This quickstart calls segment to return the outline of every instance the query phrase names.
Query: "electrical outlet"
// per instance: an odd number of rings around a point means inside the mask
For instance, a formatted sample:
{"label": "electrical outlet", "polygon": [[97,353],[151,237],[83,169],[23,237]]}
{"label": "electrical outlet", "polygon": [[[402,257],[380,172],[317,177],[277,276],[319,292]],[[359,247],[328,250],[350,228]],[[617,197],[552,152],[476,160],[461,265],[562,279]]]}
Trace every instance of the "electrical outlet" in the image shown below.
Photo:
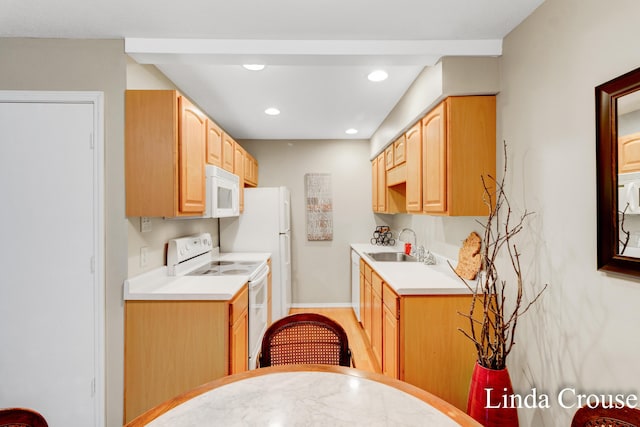
{"label": "electrical outlet", "polygon": [[148,257],[148,247],[145,246],[140,248],[140,267],[142,268],[146,266],[147,265]]}
{"label": "electrical outlet", "polygon": [[147,217],[141,217],[140,220],[140,231],[143,232],[148,232],[152,231],[152,227],[151,218]]}

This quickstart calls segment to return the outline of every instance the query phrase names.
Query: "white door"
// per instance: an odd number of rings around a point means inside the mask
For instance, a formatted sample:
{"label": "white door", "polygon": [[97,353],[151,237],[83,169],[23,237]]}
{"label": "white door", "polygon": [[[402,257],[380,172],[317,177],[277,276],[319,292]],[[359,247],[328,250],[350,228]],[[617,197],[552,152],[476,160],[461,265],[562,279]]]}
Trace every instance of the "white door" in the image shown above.
{"label": "white door", "polygon": [[104,331],[104,304],[102,198],[102,95],[98,93],[0,92],[0,214],[0,407],[30,407],[42,413],[51,426],[104,426]]}

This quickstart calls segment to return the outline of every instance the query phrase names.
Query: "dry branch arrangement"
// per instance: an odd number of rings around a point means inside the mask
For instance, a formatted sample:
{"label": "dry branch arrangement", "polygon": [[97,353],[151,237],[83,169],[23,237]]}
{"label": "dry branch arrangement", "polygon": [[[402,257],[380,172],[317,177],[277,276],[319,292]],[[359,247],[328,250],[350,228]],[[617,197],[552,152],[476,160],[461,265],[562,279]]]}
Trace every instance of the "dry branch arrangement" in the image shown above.
{"label": "dry branch arrangement", "polygon": [[619,230],[620,228],[620,235],[624,235],[624,237],[619,236],[620,252],[621,255],[624,254],[629,242],[630,238],[630,231],[625,229],[625,219],[627,210],[629,207],[628,201],[623,211],[619,211],[620,225]]}
{"label": "dry branch arrangement", "polygon": [[[523,280],[520,256],[513,238],[523,229],[525,220],[531,213],[526,211],[515,219],[504,186],[504,182],[507,170],[506,142],[504,148],[504,169],[502,178],[499,183],[494,177],[488,176],[489,183],[482,177],[485,204],[490,208],[486,224],[480,223],[484,229],[481,252],[482,270],[476,281],[475,288],[463,281],[472,292],[473,297],[470,306],[469,313],[458,313],[469,319],[470,327],[469,331],[458,329],[473,342],[477,350],[478,362],[481,366],[491,369],[502,369],[506,367],[506,360],[515,342],[515,331],[519,319],[538,299],[546,288],[546,284],[527,305],[523,299]],[[515,289],[500,277],[497,265],[498,257],[506,251],[515,275]],[[495,192],[492,191],[492,180],[495,185]],[[507,302],[510,294],[514,300]]]}

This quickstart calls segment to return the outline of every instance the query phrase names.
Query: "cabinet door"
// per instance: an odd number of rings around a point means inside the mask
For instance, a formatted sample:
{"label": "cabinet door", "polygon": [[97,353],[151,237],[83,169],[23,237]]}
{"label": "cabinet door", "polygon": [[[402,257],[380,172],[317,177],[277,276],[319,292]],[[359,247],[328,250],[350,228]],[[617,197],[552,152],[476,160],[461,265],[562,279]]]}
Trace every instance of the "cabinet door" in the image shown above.
{"label": "cabinet door", "polygon": [[244,160],[244,174],[245,186],[249,185],[250,186],[255,186],[254,169],[253,157],[249,153],[245,151]]}
{"label": "cabinet door", "polygon": [[394,159],[393,165],[398,166],[406,161],[406,139],[408,136],[408,131],[407,134],[403,135],[395,141],[393,145]]}
{"label": "cabinet door", "polygon": [[234,374],[248,370],[248,359],[249,355],[248,346],[248,312],[246,312],[231,326],[230,339],[230,348],[231,352],[230,357],[230,374]]}
{"label": "cabinet door", "polygon": [[399,296],[384,282],[383,291],[383,318],[382,327],[383,341],[382,370],[383,374],[393,378],[399,378],[399,362],[398,358],[399,352],[399,321],[400,317],[399,302]]}
{"label": "cabinet door", "polygon": [[222,145],[223,133],[220,127],[216,123],[211,120],[207,120],[207,163],[220,167],[222,167]]}
{"label": "cabinet door", "polygon": [[377,169],[377,212],[386,212],[387,207],[386,194],[386,178],[385,157],[384,152],[378,156]]}
{"label": "cabinet door", "polygon": [[382,331],[383,311],[382,307],[383,303],[382,296],[383,284],[384,284],[382,279],[376,272],[372,272],[371,279],[371,343],[372,351],[376,359],[378,366],[382,366],[382,348],[383,344],[382,339]]}
{"label": "cabinet door", "polygon": [[223,133],[222,150],[222,168],[234,174],[234,168],[235,146],[236,144],[232,137],[225,133]]}
{"label": "cabinet door", "polygon": [[179,150],[179,180],[180,184],[179,199],[180,213],[191,213],[204,212],[206,195],[205,176],[207,119],[203,114],[182,95],[179,99],[181,123],[180,127]]}
{"label": "cabinet door", "polygon": [[372,351],[376,359],[378,366],[382,366],[382,315],[383,317],[382,308],[382,296],[376,291],[375,287],[372,287],[371,298],[371,343]]}
{"label": "cabinet door", "polygon": [[444,101],[423,118],[422,123],[422,199],[424,212],[445,213],[447,208],[447,151],[446,128],[446,101]]}
{"label": "cabinet door", "polygon": [[388,170],[394,167],[394,148],[393,143],[386,148],[384,152],[385,164],[385,170]]}
{"label": "cabinet door", "polygon": [[378,188],[377,184],[378,168],[378,158],[372,159],[372,210],[376,213],[378,210]]}
{"label": "cabinet door", "polygon": [[229,305],[229,319],[230,323],[229,340],[229,370],[230,374],[241,372],[248,370],[248,360],[249,356],[248,341],[248,289],[246,285],[232,300]]}
{"label": "cabinet door", "polygon": [[252,175],[252,183],[254,186],[258,186],[259,178],[259,167],[257,159],[253,157],[251,157]]}
{"label": "cabinet door", "polygon": [[636,172],[640,171],[640,133],[636,133],[620,137],[619,136],[618,149],[619,160],[618,163],[618,173]]}
{"label": "cabinet door", "polygon": [[362,318],[363,322],[363,326],[366,336],[371,344],[371,330],[372,314],[371,310],[372,292],[371,285],[369,281],[365,277],[364,284],[364,301],[363,308],[364,314]]}
{"label": "cabinet door", "polygon": [[359,307],[360,311],[359,315],[360,321],[364,330],[365,318],[365,299],[366,301],[365,294],[365,282],[364,275],[362,267],[361,267],[359,279],[360,283],[360,294],[359,296],[360,300]]}
{"label": "cabinet door", "polygon": [[398,379],[398,351],[399,339],[398,320],[396,317],[396,313],[392,312],[386,304],[383,307],[383,353],[382,357],[383,361],[382,366],[382,370],[383,374],[392,378]]}
{"label": "cabinet door", "polygon": [[418,212],[422,211],[422,145],[422,129],[420,121],[406,133],[406,160],[407,170],[406,193],[406,206],[407,212]]}

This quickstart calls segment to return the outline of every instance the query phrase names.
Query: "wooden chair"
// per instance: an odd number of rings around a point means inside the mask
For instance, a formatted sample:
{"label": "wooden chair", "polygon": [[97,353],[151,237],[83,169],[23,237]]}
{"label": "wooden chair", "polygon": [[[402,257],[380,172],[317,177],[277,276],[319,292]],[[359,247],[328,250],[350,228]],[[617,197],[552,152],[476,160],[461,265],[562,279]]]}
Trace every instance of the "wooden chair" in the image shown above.
{"label": "wooden chair", "polygon": [[337,322],[323,315],[312,313],[299,313],[284,317],[275,322],[267,329],[263,338],[259,363],[260,367],[291,364],[325,364],[347,366],[351,366],[351,353],[346,332]]}
{"label": "wooden chair", "polygon": [[5,408],[0,410],[0,427],[48,427],[48,424],[43,416],[39,413],[30,409],[22,408]]}
{"label": "wooden chair", "polygon": [[575,414],[570,427],[640,427],[640,410],[628,407],[618,408],[611,408],[607,409],[599,407],[591,408],[586,406],[579,409]]}

